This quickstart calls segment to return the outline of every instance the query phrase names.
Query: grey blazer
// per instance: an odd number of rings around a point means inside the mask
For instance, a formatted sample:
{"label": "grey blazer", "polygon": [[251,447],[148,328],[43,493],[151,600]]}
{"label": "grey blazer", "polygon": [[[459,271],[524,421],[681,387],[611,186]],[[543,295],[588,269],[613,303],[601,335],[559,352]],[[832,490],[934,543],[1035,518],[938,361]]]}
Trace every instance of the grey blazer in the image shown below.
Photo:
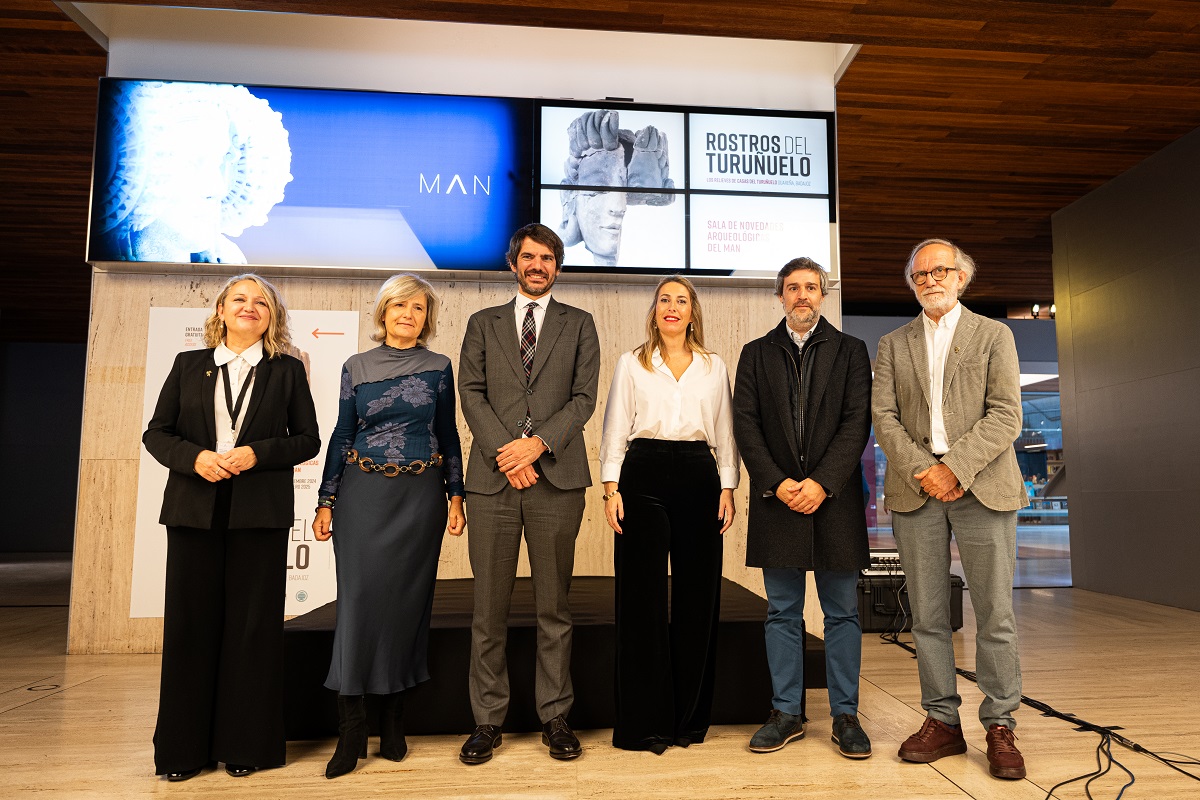
{"label": "grey blazer", "polygon": [[468,321],[460,356],[458,384],[462,409],[473,438],[466,475],[466,491],[491,495],[510,484],[495,464],[498,448],[520,436],[526,413],[531,417],[533,431],[551,449],[536,462],[539,474],[560,490],[590,487],[591,475],[582,432],[595,410],[600,359],[599,340],[591,314],[550,299],[538,340],[531,375],[527,382],[522,364],[512,301],[474,313]]}
{"label": "grey blazer", "polygon": [[[944,369],[943,417],[950,448],[939,460],[952,470],[964,489],[970,490],[986,507],[999,511],[1013,511],[1029,505],[1013,446],[1023,427],[1018,357],[1012,332],[1005,324],[980,316],[963,307]],[[905,513],[920,508],[927,499],[913,475],[939,462],[931,450],[930,386],[923,320],[919,317],[883,337],[879,342],[873,386],[872,415],[876,440],[888,458],[885,480],[885,508]]]}

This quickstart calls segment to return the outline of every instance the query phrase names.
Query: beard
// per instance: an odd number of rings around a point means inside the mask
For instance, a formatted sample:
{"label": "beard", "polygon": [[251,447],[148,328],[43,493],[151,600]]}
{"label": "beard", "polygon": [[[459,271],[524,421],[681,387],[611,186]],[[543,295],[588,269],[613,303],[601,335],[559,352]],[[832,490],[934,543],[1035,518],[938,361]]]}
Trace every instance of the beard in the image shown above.
{"label": "beard", "polygon": [[794,330],[802,333],[805,332],[815,324],[819,316],[818,310],[808,306],[796,305],[787,313],[788,326]]}
{"label": "beard", "polygon": [[530,297],[541,297],[550,291],[556,278],[556,274],[550,273],[539,273],[539,277],[545,274],[544,283],[540,286],[533,286],[527,277],[530,271],[525,273],[517,273],[517,279],[519,287]]}
{"label": "beard", "polygon": [[944,287],[940,294],[933,294],[927,295],[923,293],[919,294],[917,299],[925,311],[939,316],[943,316],[951,310],[957,302],[958,298],[956,293]]}

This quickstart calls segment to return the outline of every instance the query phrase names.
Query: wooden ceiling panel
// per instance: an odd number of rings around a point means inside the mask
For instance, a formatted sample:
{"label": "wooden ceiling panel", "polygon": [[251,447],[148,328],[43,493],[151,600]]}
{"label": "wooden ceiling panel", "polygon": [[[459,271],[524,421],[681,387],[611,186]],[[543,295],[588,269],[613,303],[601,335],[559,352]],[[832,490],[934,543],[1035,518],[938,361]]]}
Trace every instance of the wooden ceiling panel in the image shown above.
{"label": "wooden ceiling panel", "polygon": [[90,270],[83,260],[94,127],[97,80],[105,70],[106,53],[48,0],[16,0],[0,4],[0,188],[0,272],[4,285],[0,297],[0,341],[85,341],[90,301]]}
{"label": "wooden ceiling panel", "polygon": [[[785,0],[774,2],[616,0],[475,0],[171,0],[169,5],[494,24],[856,43],[865,44],[838,86],[839,189],[844,297],[850,308],[916,307],[899,273],[913,243],[931,235],[957,240],[981,265],[968,301],[994,308],[1052,298],[1050,215],[1200,125],[1200,3],[1183,0],[1067,0],[985,3],[974,0]],[[0,297],[0,340],[82,340],[86,331],[90,274],[83,260],[97,79],[104,73],[105,54],[49,0],[0,1],[0,186],[0,265],[5,285]],[[167,5],[161,0],[126,0],[134,4]],[[60,317],[47,316],[45,308],[62,309]]]}

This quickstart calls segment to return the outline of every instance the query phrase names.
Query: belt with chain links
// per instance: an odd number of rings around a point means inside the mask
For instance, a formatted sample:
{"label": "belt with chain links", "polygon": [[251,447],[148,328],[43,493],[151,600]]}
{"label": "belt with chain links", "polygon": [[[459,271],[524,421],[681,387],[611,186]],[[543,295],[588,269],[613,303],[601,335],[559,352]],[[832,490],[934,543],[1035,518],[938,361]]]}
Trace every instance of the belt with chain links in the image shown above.
{"label": "belt with chain links", "polygon": [[428,468],[441,466],[444,456],[434,453],[428,461],[415,460],[403,465],[392,463],[377,464],[369,457],[359,457],[357,450],[349,449],[346,460],[348,464],[357,464],[362,471],[382,473],[386,477],[395,477],[403,473],[420,474]]}

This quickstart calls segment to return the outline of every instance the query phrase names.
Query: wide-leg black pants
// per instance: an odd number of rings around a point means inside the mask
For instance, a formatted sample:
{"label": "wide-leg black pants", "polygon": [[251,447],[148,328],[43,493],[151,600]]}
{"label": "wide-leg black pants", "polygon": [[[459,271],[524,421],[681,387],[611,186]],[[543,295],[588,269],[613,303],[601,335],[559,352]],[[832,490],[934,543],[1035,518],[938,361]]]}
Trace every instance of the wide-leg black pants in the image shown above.
{"label": "wide-leg black pants", "polygon": [[[616,718],[613,746],[626,749],[648,749],[657,745],[688,744],[703,741],[710,723],[719,614],[722,546],[718,514],[721,486],[714,458],[706,443],[637,439],[630,443],[623,465],[619,484],[624,508],[623,533],[616,535],[615,557],[617,646],[616,651]],[[668,599],[668,560],[672,574]]]}
{"label": "wide-leg black pants", "polygon": [[191,770],[215,761],[262,768],[280,766],[286,761],[283,703],[283,627],[288,529],[227,529],[229,491],[219,491],[212,530],[168,526],[163,649],[158,720],[154,737],[156,774]]}

